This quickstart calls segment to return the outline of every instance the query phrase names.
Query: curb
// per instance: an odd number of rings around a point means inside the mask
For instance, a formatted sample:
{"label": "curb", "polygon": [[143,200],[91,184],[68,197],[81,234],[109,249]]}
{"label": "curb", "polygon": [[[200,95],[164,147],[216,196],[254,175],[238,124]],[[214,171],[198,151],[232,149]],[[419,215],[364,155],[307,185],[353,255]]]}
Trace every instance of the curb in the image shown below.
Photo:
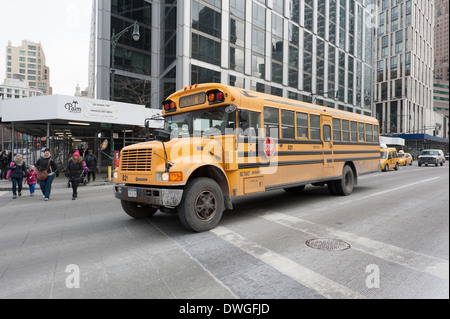
{"label": "curb", "polygon": [[[111,181],[111,182],[106,181],[104,182],[99,182],[95,184],[89,184],[85,185],[88,186],[88,185],[92,187],[103,186],[108,185],[113,186],[114,184],[115,183]],[[63,183],[52,183],[52,188],[67,188],[67,182]],[[0,186],[0,191],[12,191],[12,185],[10,186]],[[29,189],[28,185],[23,185],[22,190],[29,190]]]}

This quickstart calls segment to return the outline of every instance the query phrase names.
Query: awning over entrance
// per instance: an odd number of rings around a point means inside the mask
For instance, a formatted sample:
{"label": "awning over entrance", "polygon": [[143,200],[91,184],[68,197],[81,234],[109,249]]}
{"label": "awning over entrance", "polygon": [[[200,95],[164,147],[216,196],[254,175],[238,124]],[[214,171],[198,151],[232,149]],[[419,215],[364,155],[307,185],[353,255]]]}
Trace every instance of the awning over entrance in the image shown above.
{"label": "awning over entrance", "polygon": [[[87,148],[93,149],[100,158],[103,152],[106,163],[113,155],[115,150],[119,150],[126,145],[144,141],[144,120],[162,114],[160,110],[146,108],[142,105],[129,104],[125,103],[93,99],[82,97],[59,95],[49,95],[36,97],[17,99],[0,100],[0,116],[2,127],[2,149],[15,150],[14,154],[24,148],[40,150],[40,146],[50,146],[54,151],[54,156],[60,156],[59,152],[64,154],[61,161],[65,161],[73,148],[80,144]],[[150,128],[162,127],[162,121],[149,121]],[[101,144],[106,139],[109,143],[108,148],[101,150]],[[26,144],[19,139],[24,134],[26,138]],[[5,131],[10,130],[9,139]]]}

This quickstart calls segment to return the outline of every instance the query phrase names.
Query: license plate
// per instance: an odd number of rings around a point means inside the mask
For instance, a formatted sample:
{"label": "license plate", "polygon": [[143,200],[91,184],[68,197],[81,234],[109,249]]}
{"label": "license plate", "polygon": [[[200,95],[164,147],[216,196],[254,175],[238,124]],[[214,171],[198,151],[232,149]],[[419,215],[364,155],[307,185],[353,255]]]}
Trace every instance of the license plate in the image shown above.
{"label": "license plate", "polygon": [[137,189],[128,189],[128,197],[132,198],[136,198],[137,196]]}

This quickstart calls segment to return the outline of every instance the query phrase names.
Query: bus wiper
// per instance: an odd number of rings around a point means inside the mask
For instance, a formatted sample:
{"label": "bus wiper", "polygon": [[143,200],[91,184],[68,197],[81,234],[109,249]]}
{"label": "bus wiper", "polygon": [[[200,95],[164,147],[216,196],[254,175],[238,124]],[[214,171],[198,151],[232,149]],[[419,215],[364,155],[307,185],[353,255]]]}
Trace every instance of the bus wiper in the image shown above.
{"label": "bus wiper", "polygon": [[[171,141],[170,140],[170,132],[167,131],[162,129],[155,129],[153,133],[154,135],[155,140],[162,142],[164,153],[165,169],[166,172],[168,172],[170,168],[170,167],[174,165],[172,162],[168,161],[168,158],[165,146],[165,142]],[[158,157],[162,158],[163,157],[155,153]]]}

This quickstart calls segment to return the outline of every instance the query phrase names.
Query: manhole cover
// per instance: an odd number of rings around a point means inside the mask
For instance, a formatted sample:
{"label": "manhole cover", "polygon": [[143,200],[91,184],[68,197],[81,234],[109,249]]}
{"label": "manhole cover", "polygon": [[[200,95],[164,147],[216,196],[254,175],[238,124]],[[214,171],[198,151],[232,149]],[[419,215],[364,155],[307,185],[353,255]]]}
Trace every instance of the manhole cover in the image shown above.
{"label": "manhole cover", "polygon": [[341,240],[335,239],[323,238],[319,238],[321,239],[314,239],[308,240],[305,242],[307,246],[311,247],[311,248],[330,251],[345,250],[350,248],[351,246],[347,243]]}

